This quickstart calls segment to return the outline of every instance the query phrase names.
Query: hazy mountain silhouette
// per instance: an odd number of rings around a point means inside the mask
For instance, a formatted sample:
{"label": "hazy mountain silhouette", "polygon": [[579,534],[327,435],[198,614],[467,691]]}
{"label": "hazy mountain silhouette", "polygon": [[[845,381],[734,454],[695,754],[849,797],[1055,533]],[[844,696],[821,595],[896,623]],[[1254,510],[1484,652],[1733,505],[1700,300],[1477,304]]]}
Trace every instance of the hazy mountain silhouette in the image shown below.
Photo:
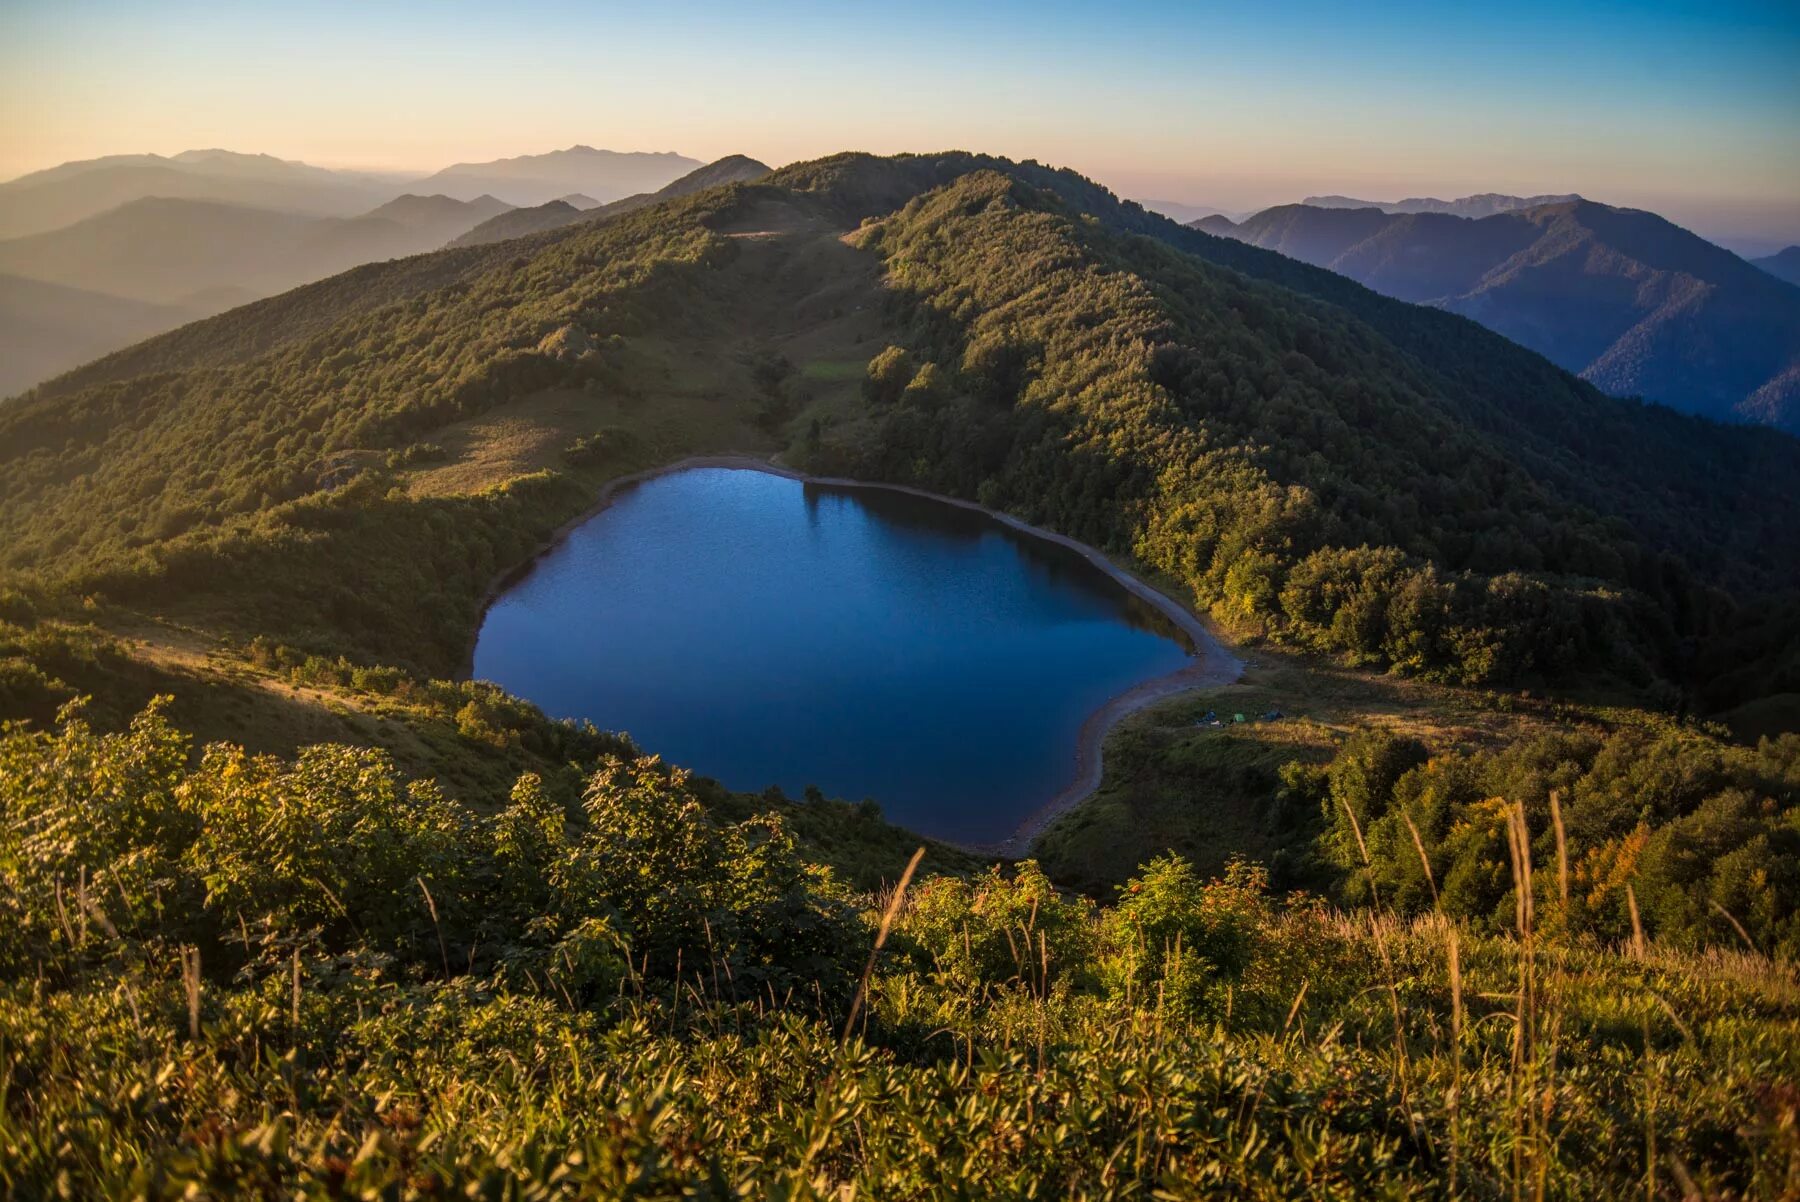
{"label": "hazy mountain silhouette", "polygon": [[439,192],[465,200],[487,192],[518,206],[536,206],[576,191],[604,203],[642,192],[653,191],[701,165],[698,161],[673,153],[616,152],[579,145],[563,150],[478,163],[457,163],[419,182],[419,191]]}
{"label": "hazy mountain silhouette", "polygon": [[10,275],[0,275],[0,398],[11,396],[37,383],[104,354],[219,310],[202,303],[182,306],[157,305]]}
{"label": "hazy mountain silhouette", "polygon": [[1447,201],[1432,197],[1410,198],[1394,202],[1371,201],[1336,195],[1306,197],[1301,203],[1309,207],[1339,209],[1378,209],[1384,212],[1398,214],[1439,213],[1471,218],[1479,218],[1549,204],[1567,203],[1583,199],[1577,194],[1550,194],[1522,197],[1496,193],[1483,193]]}
{"label": "hazy mountain silhouette", "polygon": [[67,163],[0,184],[0,238],[11,238],[60,228],[146,197],[203,200],[314,215],[346,216],[361,212],[394,195],[398,189],[378,177],[334,171],[270,157],[219,150],[195,150],[172,156],[128,154]]}
{"label": "hazy mountain silhouette", "polygon": [[583,209],[565,198],[500,214],[468,231],[449,244],[456,246],[481,245],[559,228],[582,221],[601,220],[669,199],[687,195],[721,184],[752,181],[767,175],[771,171],[765,164],[742,155],[732,155],[698,168],[652,193],[641,193],[606,204]]}
{"label": "hazy mountain silhouette", "polygon": [[414,228],[465,226],[469,220],[481,221],[511,210],[513,206],[490,195],[483,195],[467,201],[455,199],[442,194],[426,195],[407,193],[372,210],[356,220],[389,220]]}
{"label": "hazy mountain silhouette", "polygon": [[1216,216],[1223,216],[1234,221],[1241,219],[1255,210],[1234,210],[1210,204],[1193,204],[1174,201],[1147,199],[1138,199],[1135,203],[1152,212],[1165,216],[1182,224],[1190,224],[1201,219]]}
{"label": "hazy mountain silhouette", "polygon": [[1791,284],[1800,286],[1800,245],[1788,247],[1776,254],[1751,260],[1752,264],[1765,272]]}
{"label": "hazy mountain silhouette", "polygon": [[58,230],[0,242],[0,271],[142,301],[191,304],[197,295],[227,288],[240,300],[267,295],[371,261],[399,257],[434,249],[486,218],[507,211],[504,203],[487,196],[468,203],[441,196],[407,195],[355,218],[317,218],[293,213],[189,199],[144,198]]}
{"label": "hazy mountain silhouette", "polygon": [[1236,224],[1217,218],[1202,219],[1193,228],[1246,242],[1339,272],[1388,295],[1461,313],[1545,355],[1615,395],[1635,395],[1713,417],[1761,422],[1800,432],[1800,290],[1654,214],[1584,201],[1563,201],[1473,219],[1432,212],[1400,213],[1303,205],[1276,206]]}

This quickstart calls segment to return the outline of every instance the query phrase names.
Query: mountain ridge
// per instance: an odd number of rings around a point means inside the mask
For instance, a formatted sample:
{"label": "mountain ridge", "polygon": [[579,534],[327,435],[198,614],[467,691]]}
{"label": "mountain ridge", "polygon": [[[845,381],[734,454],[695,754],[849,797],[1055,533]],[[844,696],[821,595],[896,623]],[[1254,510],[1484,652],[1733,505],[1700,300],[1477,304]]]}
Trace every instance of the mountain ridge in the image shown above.
{"label": "mountain ridge", "polygon": [[491,193],[521,208],[541,204],[577,191],[604,204],[640,192],[653,191],[703,164],[674,152],[621,152],[576,145],[565,149],[480,162],[462,162],[439,170],[417,183],[421,190],[443,192],[464,200],[477,193]]}
{"label": "mountain ridge", "polygon": [[1800,286],[1800,245],[1787,247],[1773,255],[1749,260],[1752,264],[1767,273],[1790,284]]}
{"label": "mountain ridge", "polygon": [[505,211],[502,201],[466,202],[440,196],[428,198],[408,195],[356,216],[323,218],[221,202],[159,197],[140,198],[66,228],[0,242],[0,271],[153,303],[175,303],[198,291],[226,286],[265,296],[375,260],[400,257],[435,249],[472,225]]}
{"label": "mountain ridge", "polygon": [[[745,360],[718,358],[750,330],[798,349],[816,324],[895,321],[913,359],[895,405],[843,396],[815,414],[776,393],[768,419],[798,441],[791,453],[824,472],[913,483],[992,504],[1094,544],[1137,555],[1183,583],[1222,620],[1373,663],[1484,680],[1602,661],[1646,681],[1678,661],[1676,630],[1704,634],[1726,603],[1705,588],[1792,587],[1798,523],[1780,482],[1800,471],[1800,443],[1767,432],[1723,427],[1607,397],[1461,317],[1389,300],[1324,270],[1175,226],[1067,171],[948,152],[890,159],[840,156],[491,247],[459,248],[367,267],[174,333],[53,382],[0,417],[10,502],[0,513],[12,566],[79,574],[93,590],[203,604],[199,581],[217,579],[243,621],[298,603],[292,573],[325,563],[370,615],[359,627],[396,654],[428,634],[374,614],[416,587],[366,578],[418,560],[395,544],[367,560],[357,530],[325,515],[367,499],[387,523],[432,513],[384,492],[338,491],[339,463],[401,451],[445,426],[556,388],[656,394],[659,364],[710,361],[741,383],[702,387],[701,396],[760,396]],[[553,527],[579,499],[555,473],[523,488],[538,501],[458,501],[470,538],[483,538],[480,512],[536,512]],[[1369,591],[1368,626],[1332,625],[1304,599],[1339,572]],[[326,521],[286,568],[269,559],[291,521]],[[1409,589],[1435,626],[1414,645],[1394,604]],[[150,507],[116,503],[147,475],[170,483]],[[852,290],[808,299],[827,262]],[[293,446],[276,460],[245,458],[237,447]],[[1742,474],[1728,505],[1716,477],[1725,464]],[[95,519],[130,510],[135,534]],[[479,599],[459,594],[445,622]]]}
{"label": "mountain ridge", "polygon": [[72,304],[49,302],[36,314],[13,304],[0,313],[0,338],[31,343],[32,351],[13,356],[0,378],[0,396],[10,395],[91,359],[190,321],[367,263],[429,252],[483,220],[503,213],[509,207],[491,197],[472,202],[407,194],[356,217],[320,218],[219,202],[149,197],[135,200],[66,228],[0,242],[0,269],[48,288],[78,289],[112,317],[96,321]]}
{"label": "mountain ridge", "polygon": [[232,204],[304,213],[313,216],[351,216],[390,198],[397,190],[380,181],[354,173],[342,173],[267,156],[224,151],[190,151],[171,157],[156,155],[117,155],[66,163],[0,183],[0,238],[13,238],[60,229],[135,200],[154,196]]}
{"label": "mountain ridge", "polygon": [[1438,213],[1475,218],[1550,204],[1568,203],[1583,200],[1578,194],[1545,194],[1527,197],[1498,193],[1479,193],[1451,200],[1444,200],[1433,197],[1415,197],[1393,202],[1371,201],[1338,195],[1310,196],[1303,199],[1299,204],[1316,208],[1364,209],[1369,208],[1395,214]]}
{"label": "mountain ridge", "polygon": [[1651,213],[1577,199],[1476,218],[1430,213],[1395,214],[1372,209],[1324,209],[1295,204],[1266,210],[1238,224],[1209,217],[1195,226],[1203,232],[1247,242],[1344,274],[1390,296],[1463,314],[1547,356],[1616,395],[1634,395],[1723,419],[1757,421],[1800,433],[1800,391],[1793,382],[1800,359],[1800,293],[1724,250]]}
{"label": "mountain ridge", "polygon": [[605,220],[644,207],[722,184],[753,181],[769,174],[771,170],[765,164],[743,155],[731,155],[699,167],[652,192],[633,195],[608,203],[584,207],[575,205],[565,198],[500,214],[463,233],[448,244],[452,246],[480,245],[547,231],[578,222]]}

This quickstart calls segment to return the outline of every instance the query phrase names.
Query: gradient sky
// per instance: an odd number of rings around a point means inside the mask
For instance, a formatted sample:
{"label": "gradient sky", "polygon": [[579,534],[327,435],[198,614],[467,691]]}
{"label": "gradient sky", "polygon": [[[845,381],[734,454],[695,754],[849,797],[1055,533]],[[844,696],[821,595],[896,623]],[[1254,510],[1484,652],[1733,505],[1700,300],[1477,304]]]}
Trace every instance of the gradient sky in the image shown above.
{"label": "gradient sky", "polygon": [[1326,191],[1373,197],[1576,191],[1600,200],[1651,208],[1702,231],[1800,239],[1800,4],[1681,3],[1293,4],[929,2],[900,5],[501,2],[223,4],[0,0],[0,178],[97,154],[219,146],[332,165],[421,169],[586,143],[615,149],[677,150],[703,160],[739,151],[775,164],[851,148],[883,152],[963,147],[1076,167],[1127,195],[1250,208]]}

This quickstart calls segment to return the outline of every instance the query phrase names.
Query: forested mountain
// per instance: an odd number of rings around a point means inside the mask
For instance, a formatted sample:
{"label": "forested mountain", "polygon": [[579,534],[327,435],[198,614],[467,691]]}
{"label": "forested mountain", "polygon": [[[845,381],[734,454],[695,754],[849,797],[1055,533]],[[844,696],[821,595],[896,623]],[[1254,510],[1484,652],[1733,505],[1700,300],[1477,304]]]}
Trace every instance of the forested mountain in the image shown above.
{"label": "forested mountain", "polygon": [[1482,193],[1447,201],[1432,197],[1410,198],[1395,202],[1367,201],[1339,195],[1309,196],[1299,203],[1308,207],[1335,209],[1372,209],[1395,214],[1438,213],[1474,219],[1550,204],[1564,204],[1582,200],[1580,196],[1573,194],[1557,195],[1549,194],[1525,197],[1494,193]]}
{"label": "forested mountain", "polygon": [[1281,205],[1235,224],[1220,218],[1204,219],[1195,227],[1324,266],[1389,295],[1461,313],[1541,353],[1614,395],[1641,397],[1723,420],[1754,421],[1800,432],[1800,291],[1651,213],[1577,201],[1531,207],[1475,220],[1437,213],[1394,214],[1376,210]]}
{"label": "forested mountain", "polygon": [[1791,284],[1800,285],[1800,246],[1791,246],[1773,255],[1751,260],[1753,265],[1774,276]]}
{"label": "forested mountain", "polygon": [[477,163],[457,163],[418,182],[416,191],[444,193],[465,200],[487,192],[517,206],[539,205],[577,191],[603,203],[654,190],[702,165],[697,161],[675,153],[620,152],[577,145],[564,150]]}
{"label": "forested mountain", "polygon": [[752,181],[770,173],[766,165],[742,155],[732,155],[698,168],[652,193],[640,193],[605,204],[578,205],[566,198],[501,214],[469,230],[451,242],[453,246],[481,245],[559,228],[579,221],[600,220],[727,183]]}
{"label": "forested mountain", "polygon": [[[1743,592],[1794,585],[1796,442],[1611,400],[1460,318],[1390,301],[1290,260],[1183,230],[1072,175],[970,155],[836,159],[509,246],[497,258],[477,248],[389,266],[149,343],[129,360],[77,374],[5,415],[5,564],[132,591],[190,556],[241,555],[280,526],[289,504],[334,507],[326,462],[414,437],[512,397],[590,376],[609,360],[552,348],[641,334],[645,305],[672,314],[658,334],[769,307],[755,279],[689,313],[652,298],[668,290],[713,288],[680,264],[799,254],[814,241],[797,233],[749,244],[728,231],[816,227],[818,239],[892,213],[859,243],[886,274],[913,361],[895,399],[840,429],[825,423],[812,457],[872,475],[906,478],[991,502],[1157,565],[1231,623],[1324,650],[1456,679],[1511,679],[1583,665],[1642,679],[1680,671],[1678,646],[1726,619],[1716,585]],[[637,285],[607,282],[661,256],[677,256]],[[145,479],[166,480],[152,501],[137,500]],[[127,362],[156,363],[158,374],[131,378]],[[632,388],[629,354],[609,378]]]}
{"label": "forested mountain", "polygon": [[345,216],[364,211],[400,191],[384,180],[356,173],[332,171],[265,155],[242,154],[219,150],[195,150],[168,157],[151,154],[118,155],[63,164],[0,184],[0,238],[11,238],[60,228],[143,198],[187,199],[316,215]]}

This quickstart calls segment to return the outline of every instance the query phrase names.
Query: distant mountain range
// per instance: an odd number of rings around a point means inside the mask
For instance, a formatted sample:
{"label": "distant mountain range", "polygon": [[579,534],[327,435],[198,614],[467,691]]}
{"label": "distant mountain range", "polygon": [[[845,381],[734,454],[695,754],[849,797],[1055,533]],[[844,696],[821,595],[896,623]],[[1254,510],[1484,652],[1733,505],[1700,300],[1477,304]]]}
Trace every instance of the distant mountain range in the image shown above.
{"label": "distant mountain range", "polygon": [[458,237],[449,245],[456,246],[481,245],[559,228],[582,221],[600,220],[665,200],[728,183],[753,181],[769,174],[771,169],[759,161],[740,155],[732,155],[696,169],[654,192],[641,193],[602,205],[583,207],[574,204],[570,198],[558,199],[543,205],[515,209],[495,216]]}
{"label": "distant mountain range", "polygon": [[0,275],[0,398],[10,396],[42,380],[111,351],[218,311],[204,303],[190,306],[158,305],[11,275]]}
{"label": "distant mountain range", "polygon": [[315,216],[353,217],[407,192],[471,201],[489,193],[512,205],[538,205],[557,198],[583,209],[657,189],[702,165],[699,161],[674,153],[623,153],[577,145],[564,150],[481,163],[457,163],[422,180],[376,173],[334,170],[269,156],[214,149],[186,151],[176,155],[128,154],[71,162],[0,183],[0,238],[13,238],[62,228],[136,200],[151,197],[210,201]]}
{"label": "distant mountain range", "polygon": [[600,204],[655,190],[702,165],[699,161],[674,153],[624,153],[578,145],[564,150],[479,163],[460,163],[444,169],[417,183],[416,190],[468,199],[488,192],[518,206],[537,206],[578,192]]}
{"label": "distant mountain range", "polygon": [[[1236,223],[1220,217],[1203,218],[1192,226],[1331,269],[1387,295],[1460,313],[1536,351],[1614,395],[1638,396],[1715,418],[1758,422],[1800,432],[1800,289],[1653,214],[1580,200],[1484,196],[1455,201],[1406,201],[1413,209],[1280,205]],[[1473,212],[1513,205],[1478,218],[1416,207],[1432,204]]]}
{"label": "distant mountain range", "polygon": [[437,248],[464,231],[510,207],[490,196],[464,202],[443,196],[406,195],[355,218],[328,218],[196,199],[141,198],[55,231],[0,242],[0,272],[156,303],[191,304],[196,294],[230,289],[251,300],[373,260],[400,257]]}
{"label": "distant mountain range", "polygon": [[[579,146],[553,153],[447,168],[407,191],[392,177],[333,171],[268,156],[209,150],[171,156],[127,155],[70,163],[0,185],[0,229],[18,233],[0,241],[0,397],[14,394],[67,368],[176,326],[367,263],[433,251],[479,230],[471,244],[497,241],[587,219],[599,219],[720,183],[761,178],[770,169],[741,155],[704,165],[676,154],[625,154]],[[521,210],[479,186],[485,180],[533,203]]]}
{"label": "distant mountain range", "polygon": [[1569,203],[1583,199],[1576,194],[1546,195],[1523,197],[1494,193],[1483,193],[1448,201],[1430,197],[1405,199],[1395,202],[1370,201],[1335,195],[1307,197],[1300,203],[1308,207],[1335,209],[1374,209],[1393,214],[1439,213],[1476,219],[1543,205]]}
{"label": "distant mountain range", "polygon": [[[411,183],[374,173],[331,170],[260,154],[201,149],[174,155],[120,155],[69,163],[0,184],[0,275],[10,276],[0,298],[0,347],[18,347],[0,373],[0,396],[144,335],[367,263],[451,246],[477,246],[605,218],[721,183],[755,181],[769,174],[768,166],[740,155],[705,164],[674,153],[625,153],[579,145],[547,153],[452,166]],[[1645,396],[1687,411],[1796,428],[1800,420],[1800,247],[1749,264],[1652,214],[1611,208],[1574,197],[1485,194],[1448,200],[1427,197],[1375,203],[1334,194],[1246,215],[1160,200],[1142,204],[1198,228],[1337,271],[1392,297],[1433,305],[1473,318],[1616,394]]]}
{"label": "distant mountain range", "polygon": [[10,238],[61,228],[135,200],[150,197],[193,199],[321,216],[349,216],[369,209],[403,190],[377,176],[334,171],[264,155],[198,149],[170,157],[151,154],[113,156],[68,163],[0,184],[0,238]]}
{"label": "distant mountain range", "polygon": [[60,229],[0,242],[0,397],[8,396],[85,361],[178,325],[366,263],[429,251],[510,207],[490,196],[468,201],[408,194],[355,218],[320,217],[206,200],[150,197],[137,199]]}
{"label": "distant mountain range", "polygon": [[1224,216],[1234,221],[1241,220],[1255,210],[1234,210],[1214,205],[1139,198],[1136,203],[1151,212],[1165,216],[1181,224],[1189,224],[1202,218],[1213,216]]}
{"label": "distant mountain range", "polygon": [[1753,264],[1767,273],[1792,284],[1800,286],[1800,245],[1788,247],[1774,255],[1751,260]]}

